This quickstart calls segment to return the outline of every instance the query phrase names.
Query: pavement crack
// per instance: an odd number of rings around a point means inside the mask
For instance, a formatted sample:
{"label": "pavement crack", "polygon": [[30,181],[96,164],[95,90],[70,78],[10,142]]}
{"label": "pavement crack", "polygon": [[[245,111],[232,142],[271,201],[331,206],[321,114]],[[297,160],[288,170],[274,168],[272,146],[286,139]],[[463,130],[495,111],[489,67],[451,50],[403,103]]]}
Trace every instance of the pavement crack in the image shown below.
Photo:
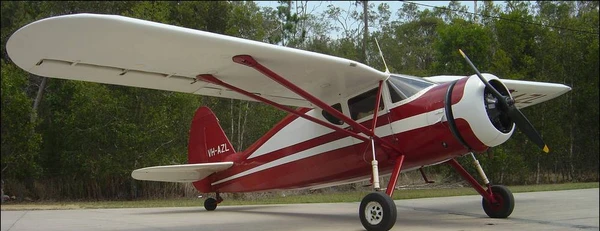
{"label": "pavement crack", "polygon": [[30,211],[25,211],[11,226],[6,230],[9,231],[13,228],[13,226],[19,222],[24,215],[25,215]]}

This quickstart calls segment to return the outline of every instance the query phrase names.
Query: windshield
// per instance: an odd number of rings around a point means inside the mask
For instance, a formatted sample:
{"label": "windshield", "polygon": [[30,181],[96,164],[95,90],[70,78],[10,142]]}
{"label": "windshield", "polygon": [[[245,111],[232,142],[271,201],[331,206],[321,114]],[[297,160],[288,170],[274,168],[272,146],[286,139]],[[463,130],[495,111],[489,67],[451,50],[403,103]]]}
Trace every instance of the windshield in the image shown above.
{"label": "windshield", "polygon": [[410,97],[420,91],[430,86],[434,85],[434,83],[417,77],[405,75],[393,74],[395,75],[391,75],[388,81],[388,85],[392,98],[392,102],[396,102]]}

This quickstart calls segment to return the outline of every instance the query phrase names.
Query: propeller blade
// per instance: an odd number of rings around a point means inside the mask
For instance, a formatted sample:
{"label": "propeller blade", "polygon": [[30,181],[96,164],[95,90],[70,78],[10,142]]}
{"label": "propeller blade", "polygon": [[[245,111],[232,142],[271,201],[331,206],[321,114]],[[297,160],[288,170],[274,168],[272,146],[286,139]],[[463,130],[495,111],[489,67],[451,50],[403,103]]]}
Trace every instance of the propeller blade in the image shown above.
{"label": "propeller blade", "polygon": [[479,71],[461,49],[459,49],[460,54],[464,57],[467,62],[476,73],[479,78],[496,98],[504,106],[503,109],[508,115],[509,117],[522,132],[533,142],[538,146],[545,152],[548,153],[549,149],[539,134],[530,122],[521,111],[517,109],[514,105],[514,101],[509,98],[504,96],[493,87],[490,83],[485,80]]}
{"label": "propeller blade", "polygon": [[474,65],[471,61],[461,49],[459,49],[460,54],[464,57],[467,62],[476,73],[476,74],[479,78],[484,84],[492,93],[496,98],[502,102],[502,104],[506,105],[507,103],[503,96],[490,84],[485,80],[479,71]]}
{"label": "propeller blade", "polygon": [[547,154],[550,150],[544,142],[542,138],[530,122],[520,110],[513,106],[510,106],[508,110],[508,114],[511,119],[522,132],[534,143],[539,147]]}

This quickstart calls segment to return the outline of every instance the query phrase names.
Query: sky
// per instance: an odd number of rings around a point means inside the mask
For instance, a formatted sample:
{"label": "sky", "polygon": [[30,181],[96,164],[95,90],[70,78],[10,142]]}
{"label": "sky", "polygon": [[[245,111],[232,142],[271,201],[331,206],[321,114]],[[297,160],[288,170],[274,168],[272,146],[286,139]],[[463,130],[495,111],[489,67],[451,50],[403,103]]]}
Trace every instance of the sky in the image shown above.
{"label": "sky", "polygon": [[[348,6],[355,1],[309,1],[309,9],[320,5],[321,10],[316,10],[320,13],[324,9],[330,4],[333,4],[340,7],[347,9]],[[381,3],[387,3],[390,7],[390,11],[394,14],[404,4],[403,1],[369,1],[370,3],[374,3],[376,7]],[[408,2],[414,2],[433,6],[444,7],[448,6],[449,1],[405,1]],[[267,6],[275,8],[278,4],[277,1],[255,1],[260,6]],[[463,5],[467,6],[469,8],[469,12],[473,12],[474,1],[458,1]],[[479,1],[477,5],[481,5],[483,1]],[[420,6],[422,11],[425,7]],[[500,1],[497,3],[501,3],[504,1]]]}

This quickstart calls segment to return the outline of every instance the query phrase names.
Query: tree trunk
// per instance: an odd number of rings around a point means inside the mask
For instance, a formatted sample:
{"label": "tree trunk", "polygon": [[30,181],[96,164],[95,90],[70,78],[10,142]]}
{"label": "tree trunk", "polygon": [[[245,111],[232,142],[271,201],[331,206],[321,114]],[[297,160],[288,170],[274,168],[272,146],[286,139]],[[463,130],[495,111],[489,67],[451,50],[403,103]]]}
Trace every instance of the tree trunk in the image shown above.
{"label": "tree trunk", "polygon": [[535,183],[536,185],[540,184],[540,161],[538,156],[537,160],[537,164],[536,179],[536,183]]}
{"label": "tree trunk", "polygon": [[31,122],[34,122],[37,117],[37,110],[43,96],[45,87],[46,87],[47,81],[48,78],[44,77],[42,77],[42,81],[38,89],[38,90],[35,101],[34,102],[33,109],[31,115]]}
{"label": "tree trunk", "polygon": [[[536,178],[535,182],[536,185],[539,184],[540,178],[540,161],[539,154],[536,158],[537,165],[536,168]],[[541,129],[545,128],[544,127],[545,121],[545,111],[542,111],[542,124]],[[543,140],[543,134],[544,133],[540,134],[540,136]],[[543,70],[543,67],[542,68]]]}
{"label": "tree trunk", "polygon": [[249,101],[246,102],[244,117],[243,118],[242,128],[240,130],[241,136],[240,143],[238,149],[238,151],[241,151],[244,147],[244,136],[246,124],[248,112],[249,110]]}
{"label": "tree trunk", "polygon": [[233,137],[234,131],[234,106],[233,108],[234,100],[232,99],[230,99],[230,109],[231,125],[231,130],[230,137]]}
{"label": "tree trunk", "polygon": [[504,173],[505,169],[504,164],[501,168],[500,173],[500,183],[502,184],[504,181]]}
{"label": "tree trunk", "polygon": [[363,44],[362,48],[363,58],[362,62],[365,64],[367,64],[367,51],[368,31],[368,1],[363,1],[363,15],[364,29],[363,40]]}
{"label": "tree trunk", "polygon": [[[569,162],[568,160],[569,166],[569,174],[571,179],[573,179],[575,170],[573,162],[574,148],[574,121],[577,121],[577,114],[578,113],[574,112],[573,118],[574,119],[569,122],[571,123],[570,130],[570,138],[569,157]],[[572,106],[573,93],[572,92],[569,98],[569,102],[570,108],[574,108]],[[571,87],[573,88],[573,80],[571,83]]]}
{"label": "tree trunk", "polygon": [[242,106],[243,102],[241,101],[239,101],[238,112],[237,130],[237,148],[238,150],[241,148],[240,145],[242,137],[241,134],[241,130],[242,112]]}

